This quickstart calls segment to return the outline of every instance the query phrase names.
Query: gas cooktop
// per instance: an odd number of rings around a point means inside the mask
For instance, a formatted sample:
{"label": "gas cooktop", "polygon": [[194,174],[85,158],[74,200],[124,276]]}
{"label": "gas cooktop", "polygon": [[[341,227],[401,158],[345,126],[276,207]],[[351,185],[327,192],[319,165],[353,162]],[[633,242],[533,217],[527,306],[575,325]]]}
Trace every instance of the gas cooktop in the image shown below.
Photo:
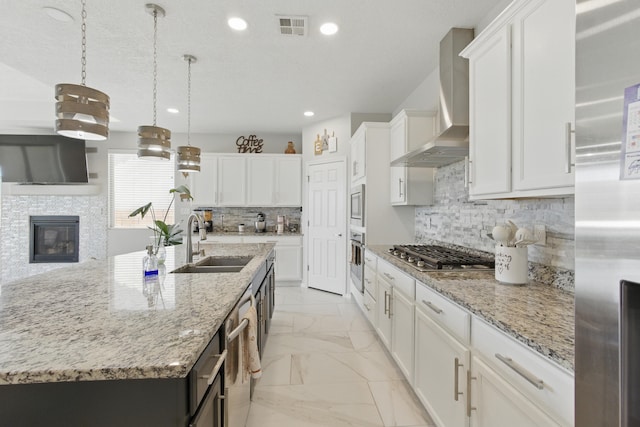
{"label": "gas cooktop", "polygon": [[495,268],[494,257],[475,255],[453,249],[435,245],[395,245],[387,250],[390,254],[420,271],[449,270],[490,270]]}

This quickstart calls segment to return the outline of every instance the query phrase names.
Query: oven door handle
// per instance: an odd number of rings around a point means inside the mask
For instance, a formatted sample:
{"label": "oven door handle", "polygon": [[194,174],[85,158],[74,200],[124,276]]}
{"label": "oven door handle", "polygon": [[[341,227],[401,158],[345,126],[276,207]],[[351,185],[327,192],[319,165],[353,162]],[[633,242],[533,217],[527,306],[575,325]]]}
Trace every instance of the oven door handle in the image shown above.
{"label": "oven door handle", "polygon": [[206,379],[209,386],[213,383],[227,357],[227,348],[221,354],[215,355],[218,359],[212,370],[212,372],[208,375],[201,375],[200,378],[202,379]]}

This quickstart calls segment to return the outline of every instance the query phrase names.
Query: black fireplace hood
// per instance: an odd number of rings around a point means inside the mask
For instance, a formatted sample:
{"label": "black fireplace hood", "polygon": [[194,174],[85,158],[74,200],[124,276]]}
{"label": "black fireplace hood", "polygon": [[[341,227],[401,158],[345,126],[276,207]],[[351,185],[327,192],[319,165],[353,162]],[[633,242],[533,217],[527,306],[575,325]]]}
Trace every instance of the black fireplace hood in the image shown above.
{"label": "black fireplace hood", "polygon": [[88,176],[85,141],[65,137],[57,135],[8,135],[0,135],[0,177],[2,182],[8,182],[26,184],[88,184]]}

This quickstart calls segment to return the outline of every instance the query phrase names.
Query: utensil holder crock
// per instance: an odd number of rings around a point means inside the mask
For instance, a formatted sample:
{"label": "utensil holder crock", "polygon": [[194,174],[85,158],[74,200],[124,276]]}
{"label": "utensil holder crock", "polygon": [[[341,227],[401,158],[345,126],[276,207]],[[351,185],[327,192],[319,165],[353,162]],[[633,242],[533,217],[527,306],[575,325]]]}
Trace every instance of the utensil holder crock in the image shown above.
{"label": "utensil holder crock", "polygon": [[495,255],[495,279],[502,283],[518,285],[528,283],[528,247],[508,247],[497,245]]}

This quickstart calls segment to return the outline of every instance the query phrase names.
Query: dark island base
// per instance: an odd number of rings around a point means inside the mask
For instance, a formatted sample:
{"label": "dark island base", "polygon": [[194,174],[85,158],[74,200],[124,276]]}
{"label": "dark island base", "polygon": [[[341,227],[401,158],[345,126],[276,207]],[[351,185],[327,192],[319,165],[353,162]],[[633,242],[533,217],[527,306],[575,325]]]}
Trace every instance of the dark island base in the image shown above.
{"label": "dark island base", "polygon": [[0,425],[15,427],[85,427],[142,426],[165,427],[187,426],[190,418],[188,400],[188,382],[186,378],[178,379],[153,379],[75,382],[7,385],[0,386]]}

